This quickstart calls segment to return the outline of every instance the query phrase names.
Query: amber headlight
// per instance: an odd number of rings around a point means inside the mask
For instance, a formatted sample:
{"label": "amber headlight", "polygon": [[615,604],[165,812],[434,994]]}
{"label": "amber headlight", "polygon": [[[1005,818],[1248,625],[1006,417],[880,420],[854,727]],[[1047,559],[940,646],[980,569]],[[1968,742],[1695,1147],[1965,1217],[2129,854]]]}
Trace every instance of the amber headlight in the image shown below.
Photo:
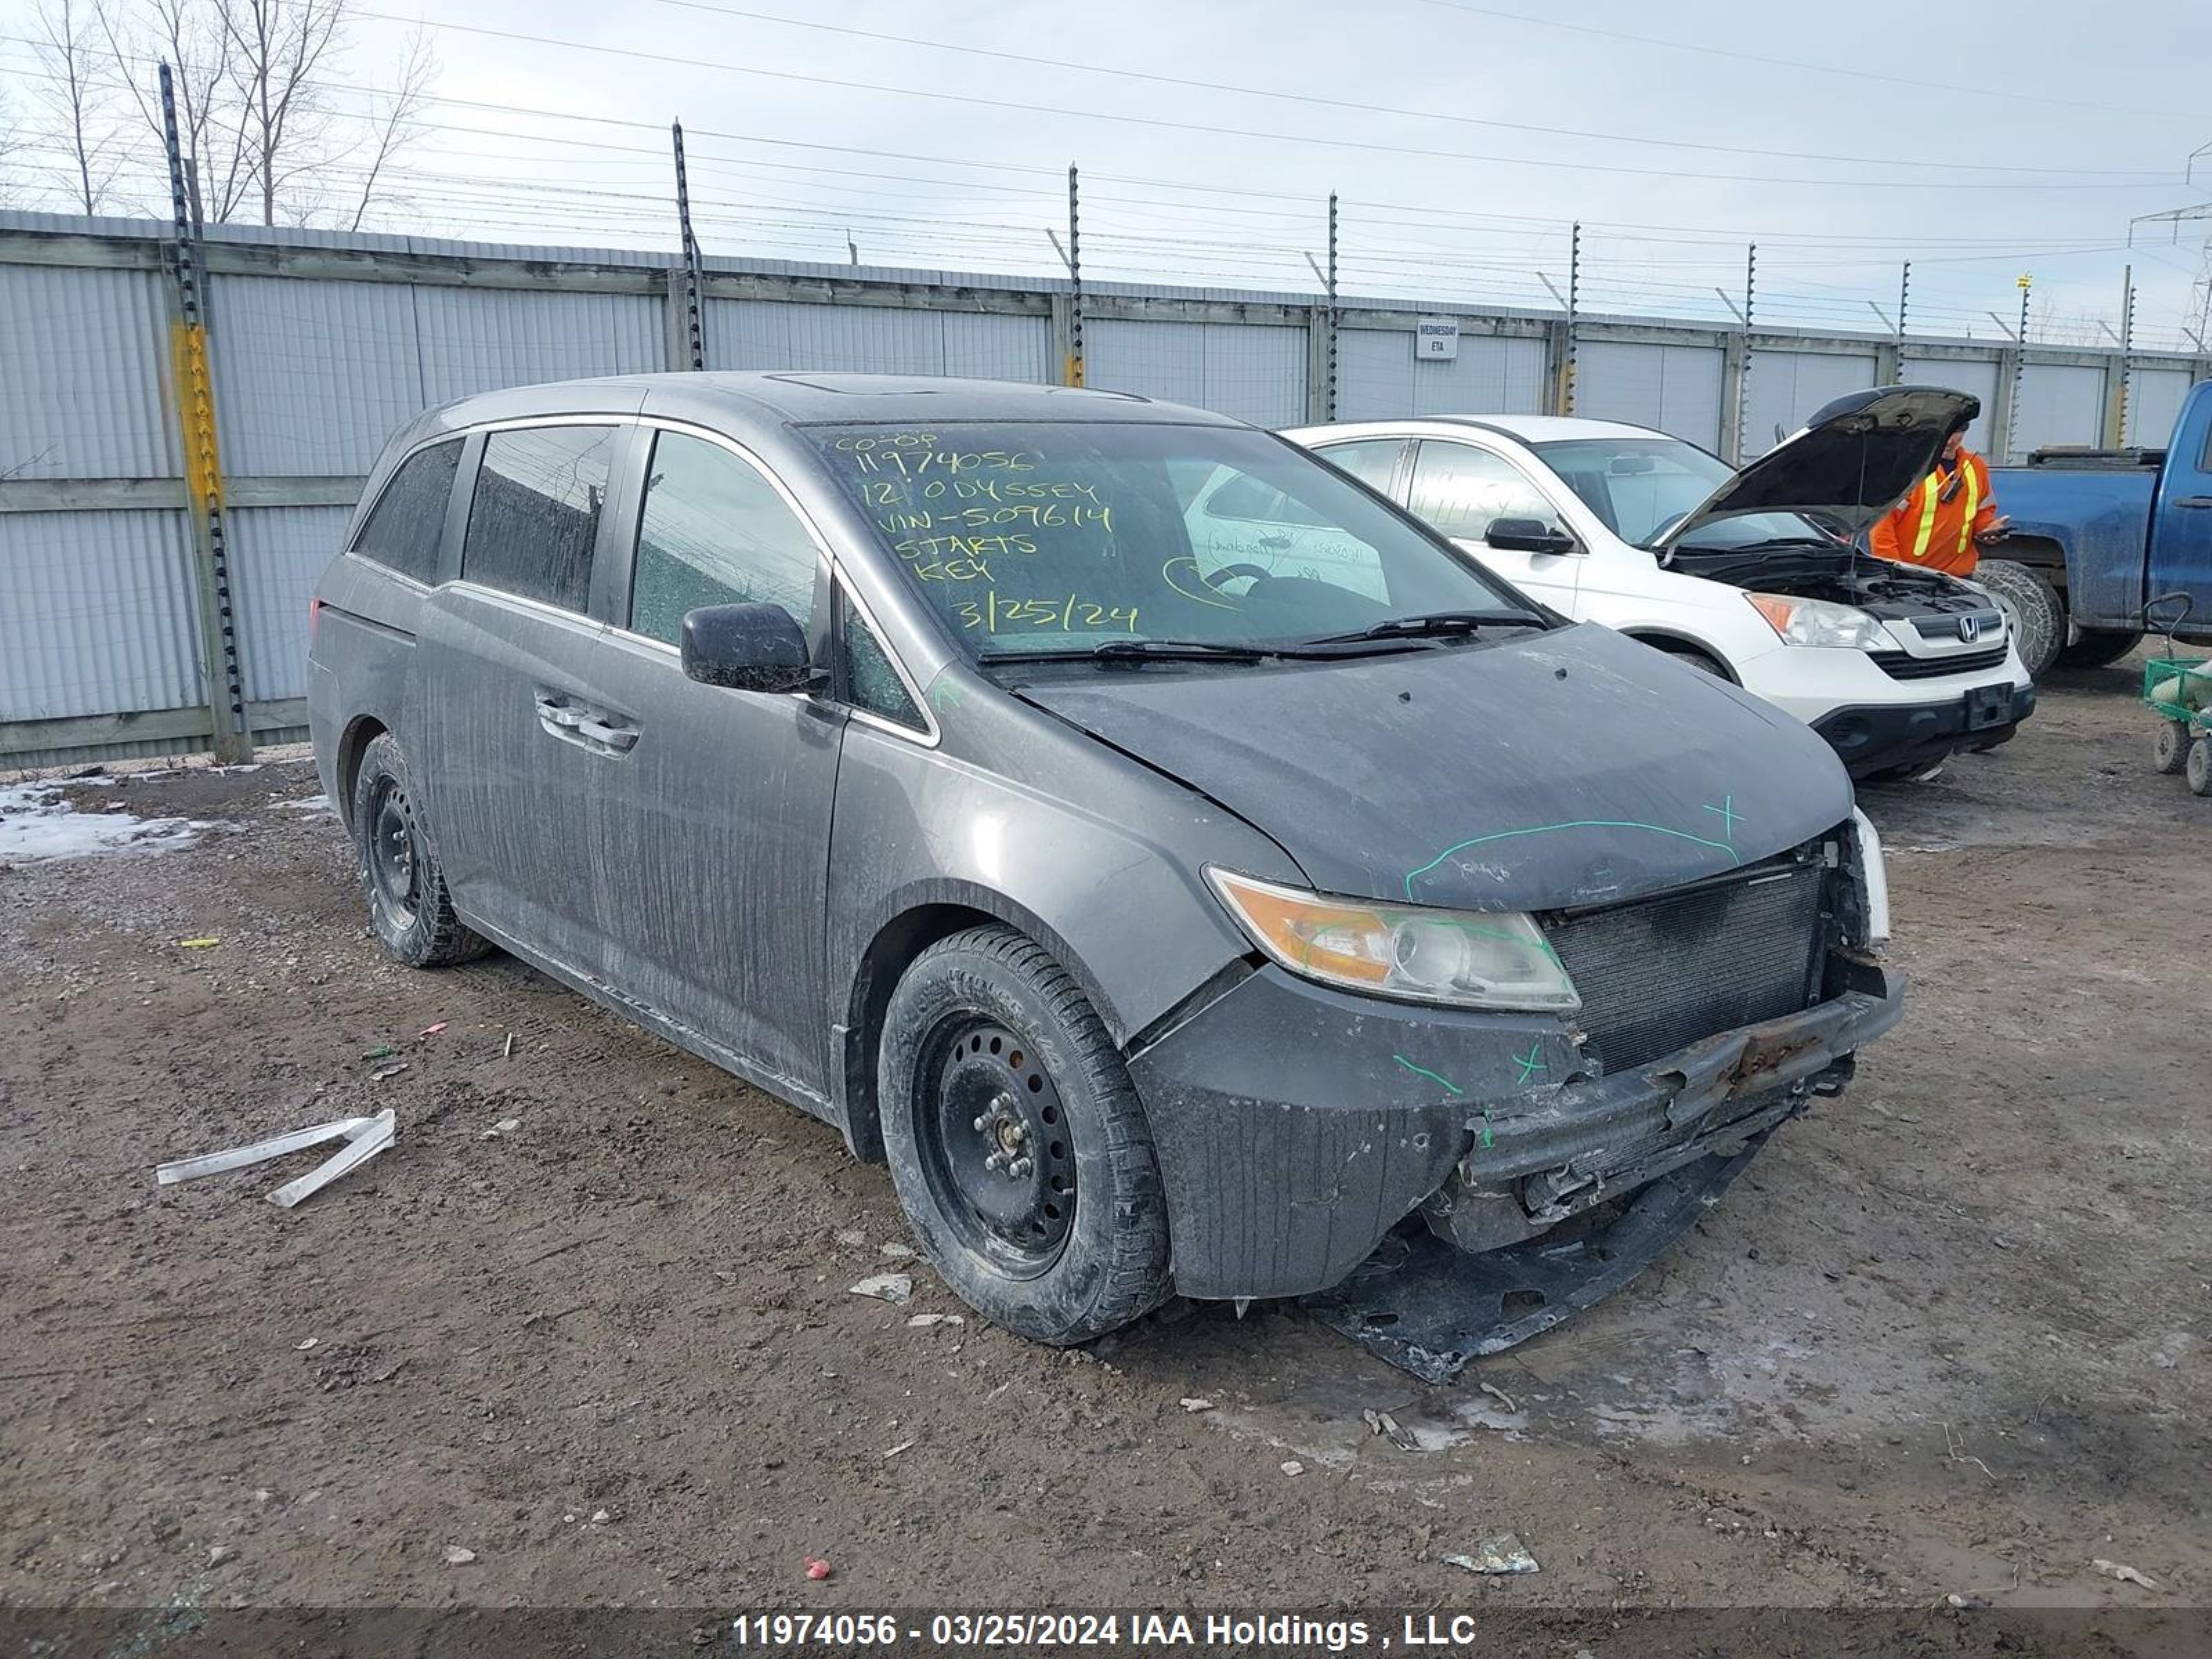
{"label": "amber headlight", "polygon": [[1565,967],[1531,917],[1521,913],[1468,913],[1418,907],[1382,905],[1292,889],[1210,866],[1206,876],[1231,914],[1259,947],[1287,969],[1323,983],[1384,996],[1465,1007],[1564,1012],[1578,1009],[1581,1002]]}
{"label": "amber headlight", "polygon": [[1748,591],[1745,596],[1785,644],[1870,650],[1896,649],[1898,642],[1880,621],[1867,611],[1851,606],[1820,600]]}

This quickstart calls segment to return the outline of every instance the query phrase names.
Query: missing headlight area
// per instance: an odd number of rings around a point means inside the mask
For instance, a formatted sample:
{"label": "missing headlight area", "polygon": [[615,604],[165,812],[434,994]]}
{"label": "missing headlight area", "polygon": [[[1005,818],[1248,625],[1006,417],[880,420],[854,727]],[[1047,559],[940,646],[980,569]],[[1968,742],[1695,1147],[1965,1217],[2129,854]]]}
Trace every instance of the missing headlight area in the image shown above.
{"label": "missing headlight area", "polygon": [[1581,995],[1586,1057],[1608,1073],[1642,1065],[1708,1036],[1800,1012],[1820,999],[1826,945],[1821,915],[1830,878],[1817,847],[1808,847],[1751,869],[1638,902],[1565,915],[1555,921],[1547,933]]}

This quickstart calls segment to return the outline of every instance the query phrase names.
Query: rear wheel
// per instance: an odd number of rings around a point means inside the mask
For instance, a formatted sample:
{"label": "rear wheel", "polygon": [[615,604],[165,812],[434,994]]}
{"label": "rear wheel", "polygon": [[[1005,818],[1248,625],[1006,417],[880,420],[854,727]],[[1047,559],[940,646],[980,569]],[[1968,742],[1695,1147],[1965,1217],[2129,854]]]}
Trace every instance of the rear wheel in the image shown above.
{"label": "rear wheel", "polygon": [[2008,560],[1983,560],[1972,579],[1986,589],[2008,621],[2019,654],[2032,677],[2040,678],[2056,664],[2066,638],[2065,605],[2051,581],[2036,568]]}
{"label": "rear wheel", "polygon": [[2154,757],[2156,770],[2165,775],[2181,775],[2187,767],[2192,746],[2192,732],[2189,721],[2166,719],[2161,722],[2155,736]]}
{"label": "rear wheel", "polygon": [[2199,797],[2212,796],[2212,738],[2197,738],[2190,748],[2186,763],[2186,779],[2191,790]]}
{"label": "rear wheel", "polygon": [[374,933],[388,954],[407,966],[422,967],[447,965],[478,958],[492,947],[464,925],[453,912],[437,856],[422,834],[405,757],[396,740],[386,732],[375,738],[365,750],[356,778],[352,816],[361,877]]}
{"label": "rear wheel", "polygon": [[2126,656],[2144,638],[2141,631],[2089,630],[2061,648],[2057,658],[2059,666],[2072,669],[2091,669],[2107,666]]}
{"label": "rear wheel", "polygon": [[926,950],[902,977],[886,1011],[878,1078],[884,1144],[895,1188],[926,1253],[957,1294],[986,1316],[1032,1341],[1068,1346],[1101,1336],[1143,1316],[1170,1292],[1165,1206],[1149,1129],[1121,1060],[1096,1012],[1065,970],[1033,942],[994,926],[960,933]]}

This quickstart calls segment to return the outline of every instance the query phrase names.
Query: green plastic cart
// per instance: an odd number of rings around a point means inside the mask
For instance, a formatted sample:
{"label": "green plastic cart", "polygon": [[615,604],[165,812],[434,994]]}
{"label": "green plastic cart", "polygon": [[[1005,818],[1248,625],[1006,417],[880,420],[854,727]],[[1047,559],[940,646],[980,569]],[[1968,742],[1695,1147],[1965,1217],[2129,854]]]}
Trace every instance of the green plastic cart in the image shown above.
{"label": "green plastic cart", "polygon": [[2154,744],[2156,769],[2165,775],[2185,774],[2191,790],[2199,796],[2212,796],[2212,659],[2181,655],[2175,638],[2191,606],[2186,594],[2174,593],[2154,599],[2145,606],[2145,621],[2152,621],[2152,612],[2171,611],[2171,618],[2163,624],[2168,647],[2166,654],[2148,659],[2144,665],[2142,701],[2161,718]]}

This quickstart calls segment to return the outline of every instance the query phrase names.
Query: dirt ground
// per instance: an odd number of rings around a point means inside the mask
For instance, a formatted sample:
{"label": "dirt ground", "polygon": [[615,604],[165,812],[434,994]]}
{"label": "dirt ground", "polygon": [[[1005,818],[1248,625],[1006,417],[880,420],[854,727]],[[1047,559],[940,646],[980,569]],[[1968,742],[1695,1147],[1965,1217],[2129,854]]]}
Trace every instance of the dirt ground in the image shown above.
{"label": "dirt ground", "polygon": [[[2153,771],[2127,665],[2056,681],[2019,740],[1926,784],[1866,792],[1888,844],[1908,1017],[1865,1058],[1855,1091],[1788,1127],[1681,1249],[1613,1302],[1441,1389],[1417,1384],[1283,1306],[1176,1306],[1088,1352],[1050,1353],[957,1316],[959,1305],[921,1264],[883,1255],[908,1237],[884,1170],[851,1163],[831,1130],[633,1030],[504,957],[440,974],[389,966],[367,938],[348,851],[303,760],[71,782],[75,805],[206,822],[189,847],[0,868],[0,1606],[1025,1606],[1800,1607],[2201,1607],[2212,1588],[2206,1177],[2212,1166],[2204,919],[2212,915],[2212,805]],[[156,1163],[386,1105],[398,1114],[395,1149],[293,1212],[260,1195],[313,1160],[157,1190]],[[1510,1529],[1542,1565],[1536,1576],[1478,1579],[1441,1559]],[[915,1273],[913,1304],[895,1309],[848,1287],[887,1268]],[[1363,1412],[1393,1413],[1411,1448],[1371,1432]]]}

